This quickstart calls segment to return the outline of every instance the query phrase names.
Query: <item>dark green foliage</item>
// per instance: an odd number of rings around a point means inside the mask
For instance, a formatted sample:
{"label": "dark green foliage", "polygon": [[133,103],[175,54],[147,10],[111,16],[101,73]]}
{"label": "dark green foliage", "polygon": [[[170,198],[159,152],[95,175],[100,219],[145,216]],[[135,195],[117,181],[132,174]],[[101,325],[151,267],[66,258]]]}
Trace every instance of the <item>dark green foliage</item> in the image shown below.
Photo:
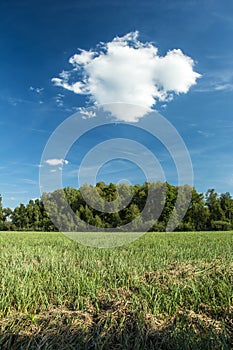
{"label": "dark green foliage", "polygon": [[[92,225],[87,229],[97,231],[101,228],[117,228],[133,221],[132,231],[141,231],[142,223],[149,222],[152,231],[172,231],[175,226],[175,231],[186,231],[229,230],[233,229],[233,200],[229,192],[224,193],[219,196],[214,189],[209,189],[205,195],[197,192],[195,188],[191,189],[188,185],[176,186],[160,182],[131,185],[123,184],[116,185],[112,183],[108,185],[103,182],[98,182],[95,187],[85,184],[79,189],[68,187],[63,190],[57,190],[51,193],[43,194],[41,199],[31,200],[27,205],[21,204],[13,210],[2,207],[2,199],[0,195],[0,230],[37,231],[57,231],[57,227],[62,228],[63,231],[86,230],[85,223]],[[191,195],[190,204],[183,219],[183,214],[188,196]],[[111,204],[111,210],[107,210],[109,206]],[[126,197],[128,201],[124,204]],[[175,209],[179,197],[179,202]]]}

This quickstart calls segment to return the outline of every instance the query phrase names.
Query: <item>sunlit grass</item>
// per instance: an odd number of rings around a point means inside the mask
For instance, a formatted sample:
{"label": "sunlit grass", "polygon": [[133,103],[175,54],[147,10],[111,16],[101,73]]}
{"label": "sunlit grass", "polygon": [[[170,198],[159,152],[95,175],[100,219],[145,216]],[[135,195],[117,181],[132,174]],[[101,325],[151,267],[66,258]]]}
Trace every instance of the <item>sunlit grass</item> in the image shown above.
{"label": "sunlit grass", "polygon": [[[38,349],[56,349],[57,340],[60,349],[73,349],[76,343],[82,348],[111,349],[117,348],[122,349],[154,349],[156,341],[162,349],[179,349],[183,341],[189,344],[182,349],[230,349],[232,345],[233,327],[232,323],[233,303],[233,232],[165,233],[148,233],[129,245],[107,249],[102,249],[84,246],[59,233],[7,233],[0,233],[1,258],[0,263],[0,307],[2,336],[0,342],[0,348],[18,349],[20,348],[37,349],[36,344],[43,344]],[[41,343],[46,334],[50,334],[44,344]],[[19,335],[12,338],[12,334]]]}

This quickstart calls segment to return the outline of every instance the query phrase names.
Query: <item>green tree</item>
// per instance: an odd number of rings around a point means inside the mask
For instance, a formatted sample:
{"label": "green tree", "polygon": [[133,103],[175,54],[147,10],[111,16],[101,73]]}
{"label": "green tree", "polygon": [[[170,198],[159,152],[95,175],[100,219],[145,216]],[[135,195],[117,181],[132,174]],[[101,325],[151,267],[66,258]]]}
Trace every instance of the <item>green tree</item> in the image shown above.
{"label": "green tree", "polygon": [[225,218],[233,223],[233,200],[229,192],[226,192],[221,194],[219,199],[220,201],[220,205],[225,215]]}
{"label": "green tree", "polygon": [[85,207],[81,205],[79,212],[80,210],[80,217],[85,223],[89,224],[93,224],[94,223],[94,219],[93,216],[91,209],[87,206],[89,205],[85,205]]}
{"label": "green tree", "polygon": [[194,187],[192,190],[192,195],[190,204],[188,209],[184,218],[179,226],[180,229],[183,230],[198,231],[205,230],[208,228],[209,216],[209,210],[207,206],[205,204],[204,196],[202,193],[198,193]]}
{"label": "green tree", "polygon": [[179,216],[178,216],[176,208],[174,206],[173,211],[172,211],[166,226],[166,230],[167,232],[171,232],[175,230],[179,223]]}
{"label": "green tree", "polygon": [[126,222],[130,222],[137,218],[140,214],[140,211],[137,205],[135,204],[130,204],[130,205],[126,210],[125,220]]}
{"label": "green tree", "polygon": [[25,205],[21,203],[20,206],[15,208],[11,216],[13,225],[15,225],[17,229],[21,231],[24,230],[28,230],[29,228],[29,220],[27,215],[27,211]]}
{"label": "green tree", "polygon": [[92,221],[93,226],[95,226],[97,231],[98,231],[98,228],[101,228],[103,226],[102,221],[100,217],[101,216],[95,215],[94,219]]}
{"label": "green tree", "polygon": [[221,207],[220,201],[217,194],[214,189],[209,189],[206,193],[206,204],[209,210],[209,225],[208,229],[213,229],[214,231],[214,226],[211,224],[215,221],[225,221],[226,219],[223,209]]}
{"label": "green tree", "polygon": [[[166,197],[165,204],[162,211],[161,215],[159,219],[159,222],[163,222],[165,226],[166,226],[174,209],[177,196],[177,191],[178,191],[177,187],[174,186],[169,184],[166,181],[165,186],[166,186],[165,189]],[[177,213],[175,213],[174,216],[174,220],[178,220]]]}

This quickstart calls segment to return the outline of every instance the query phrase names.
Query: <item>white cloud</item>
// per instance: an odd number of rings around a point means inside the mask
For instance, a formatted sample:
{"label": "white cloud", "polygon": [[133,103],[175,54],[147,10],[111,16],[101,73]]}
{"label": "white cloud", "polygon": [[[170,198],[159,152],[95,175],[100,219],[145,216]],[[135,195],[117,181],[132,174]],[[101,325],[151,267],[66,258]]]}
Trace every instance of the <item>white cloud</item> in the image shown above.
{"label": "white cloud", "polygon": [[24,179],[21,179],[21,181],[27,184],[32,185],[38,185],[38,181],[26,178],[22,178]]}
{"label": "white cloud", "polygon": [[[84,65],[88,64],[93,58],[95,54],[94,52],[90,51],[80,50],[80,54],[76,54],[72,56],[69,60],[69,64],[70,63],[75,66]],[[67,73],[66,71],[65,73]]]}
{"label": "white cloud", "polygon": [[61,78],[53,78],[52,80],[55,85],[58,86],[62,87],[68,90],[78,94],[83,94],[82,88],[81,90],[83,84],[81,82],[77,82],[72,84],[69,84],[67,79]]}
{"label": "white cloud", "polygon": [[51,166],[55,166],[60,165],[66,164],[65,165],[69,163],[68,160],[55,158],[53,159],[48,159],[44,162],[47,164]]}
{"label": "white cloud", "polygon": [[31,91],[33,91],[39,94],[45,89],[43,88],[38,88],[37,86],[37,88],[30,86],[29,89]]}
{"label": "white cloud", "polygon": [[218,91],[224,91],[222,90],[232,91],[233,89],[233,84],[231,83],[227,83],[225,84],[220,84],[215,86],[215,90]]}
{"label": "white cloud", "polygon": [[59,94],[61,93],[57,94],[54,98],[56,103],[58,107],[63,107],[64,105],[63,98],[64,100],[65,95],[63,94]]}
{"label": "white cloud", "polygon": [[212,69],[206,72],[205,73],[201,82],[198,87],[195,88],[195,91],[200,92],[231,92],[233,89],[233,76],[232,59],[232,55],[229,59],[229,57],[222,56],[220,55],[215,57],[218,59],[218,62],[222,62],[222,67],[221,67],[217,69]]}
{"label": "white cloud", "polygon": [[96,112],[91,110],[86,109],[88,110],[86,110],[82,108],[80,110],[79,108],[80,114],[81,114],[83,119],[87,119],[92,118],[96,116]]}
{"label": "white cloud", "polygon": [[12,196],[13,197],[7,197],[4,199],[11,200],[17,200],[17,198]]}
{"label": "white cloud", "polygon": [[27,100],[15,97],[10,97],[8,100],[8,101],[11,105],[16,106],[19,104],[23,103],[24,104],[29,104],[32,102],[29,100]]}
{"label": "white cloud", "polygon": [[203,136],[207,138],[214,136],[216,135],[213,133],[208,132],[200,130],[197,130],[198,133]]}
{"label": "white cloud", "polygon": [[114,105],[110,106],[106,106],[106,110],[112,112],[118,119],[128,121],[136,121],[143,116],[159,101],[169,101],[173,98],[174,94],[187,93],[191,87],[195,84],[200,75],[193,70],[194,62],[190,57],[186,55],[179,49],[169,50],[165,56],[159,56],[158,52],[158,48],[151,43],[143,43],[138,40],[138,31],[129,33],[122,37],[115,37],[111,42],[99,44],[96,50],[84,51],[86,50],[80,50],[68,60],[74,68],[70,71],[64,71],[60,73],[59,78],[52,78],[54,84],[77,94],[82,94],[89,95],[94,102],[101,105],[119,102],[134,105],[138,105],[143,107],[126,111],[122,111]]}

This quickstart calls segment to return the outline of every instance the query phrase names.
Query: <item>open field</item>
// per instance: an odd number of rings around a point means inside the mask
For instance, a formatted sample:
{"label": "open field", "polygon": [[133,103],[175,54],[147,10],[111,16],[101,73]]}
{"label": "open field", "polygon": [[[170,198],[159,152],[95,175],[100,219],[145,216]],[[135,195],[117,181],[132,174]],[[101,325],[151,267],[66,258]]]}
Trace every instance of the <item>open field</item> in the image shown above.
{"label": "open field", "polygon": [[6,232],[0,234],[1,259],[0,264],[0,349],[151,349],[233,349],[233,232],[165,233],[148,233],[129,245],[108,249],[102,249],[83,246],[58,233],[44,233]]}

